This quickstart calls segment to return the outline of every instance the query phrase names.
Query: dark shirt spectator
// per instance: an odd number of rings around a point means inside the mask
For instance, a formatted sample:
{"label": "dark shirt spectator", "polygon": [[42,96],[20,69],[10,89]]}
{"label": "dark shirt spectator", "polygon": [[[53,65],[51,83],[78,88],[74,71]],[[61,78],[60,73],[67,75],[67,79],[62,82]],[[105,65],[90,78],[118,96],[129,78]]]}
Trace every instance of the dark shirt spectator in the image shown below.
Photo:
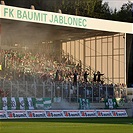
{"label": "dark shirt spectator", "polygon": [[75,86],[77,83],[77,78],[78,74],[76,70],[73,75],[74,75],[74,82],[73,82]]}
{"label": "dark shirt spectator", "polygon": [[59,70],[56,71],[55,81],[59,81]]}
{"label": "dark shirt spectator", "polygon": [[96,82],[97,74],[98,73],[93,73],[94,78],[93,79],[94,82]]}
{"label": "dark shirt spectator", "polygon": [[87,78],[89,74],[88,75],[87,71],[85,71],[84,76],[84,82],[88,82]]}
{"label": "dark shirt spectator", "polygon": [[98,70],[97,75],[98,76],[97,81],[100,82],[101,80],[101,76],[105,74],[101,74]]}

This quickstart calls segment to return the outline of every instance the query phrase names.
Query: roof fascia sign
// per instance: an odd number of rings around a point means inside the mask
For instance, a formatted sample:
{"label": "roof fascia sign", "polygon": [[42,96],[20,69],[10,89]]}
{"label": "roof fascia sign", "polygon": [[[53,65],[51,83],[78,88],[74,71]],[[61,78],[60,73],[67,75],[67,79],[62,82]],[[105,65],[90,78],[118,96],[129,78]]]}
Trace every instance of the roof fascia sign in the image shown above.
{"label": "roof fascia sign", "polygon": [[22,8],[15,7],[3,5],[0,5],[0,18],[6,19],[23,21],[30,22],[40,23],[45,24],[49,24],[54,25],[71,27],[87,29],[99,30],[104,31],[114,32],[131,33],[132,35],[133,31],[133,24],[129,23],[120,22],[114,21],[105,20],[101,19],[97,19],[85,17],[78,16],[72,15],[63,14],[50,12],[44,11],[34,10]]}

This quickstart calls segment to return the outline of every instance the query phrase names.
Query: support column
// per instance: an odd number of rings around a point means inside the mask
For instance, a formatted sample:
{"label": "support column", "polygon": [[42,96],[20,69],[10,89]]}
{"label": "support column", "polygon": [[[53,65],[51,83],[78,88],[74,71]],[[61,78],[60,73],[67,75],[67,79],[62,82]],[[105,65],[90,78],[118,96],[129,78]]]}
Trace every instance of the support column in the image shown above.
{"label": "support column", "polygon": [[83,41],[83,69],[85,69],[86,63],[86,51],[85,38]]}
{"label": "support column", "polygon": [[114,36],[112,36],[112,81],[114,84]]}

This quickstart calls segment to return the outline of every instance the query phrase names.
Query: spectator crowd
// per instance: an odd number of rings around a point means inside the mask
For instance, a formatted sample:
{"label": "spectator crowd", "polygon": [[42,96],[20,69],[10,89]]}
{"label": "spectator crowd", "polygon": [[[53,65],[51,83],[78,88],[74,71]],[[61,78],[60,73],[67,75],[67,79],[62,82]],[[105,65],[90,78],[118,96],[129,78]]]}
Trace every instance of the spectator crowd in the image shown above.
{"label": "spectator crowd", "polygon": [[[94,72],[94,79],[92,79],[87,71],[82,69],[81,63],[80,61],[77,65],[73,63],[67,58],[65,56],[59,61],[55,60],[55,57],[51,56],[47,56],[43,53],[33,53],[29,51],[27,52],[26,50],[25,52],[14,50],[1,50],[0,54],[1,56],[1,63],[2,67],[1,74],[1,78],[3,78],[9,80],[26,80],[24,81],[33,80],[40,80],[44,81],[48,80],[53,81],[73,81],[75,85],[78,81],[83,82],[88,82],[88,81],[92,82],[92,81],[96,82],[96,81],[100,82],[100,72],[98,71],[96,75]],[[98,76],[98,79],[96,79],[96,76]]]}
{"label": "spectator crowd", "polygon": [[[71,92],[76,94],[74,87],[75,88],[78,84],[79,86],[79,93],[82,97],[83,96],[85,95],[82,93],[86,93],[86,97],[90,97],[92,92],[91,91],[90,87],[96,88],[100,87],[101,95],[104,95],[100,97],[105,97],[106,88],[107,84],[110,88],[115,88],[115,94],[113,94],[113,90],[111,89],[110,90],[110,97],[122,97],[126,95],[125,90],[126,86],[123,84],[108,84],[104,83],[104,80],[101,80],[101,76],[105,75],[100,73],[100,71],[94,72],[93,71],[92,75],[88,69],[84,70],[82,68],[82,64],[80,60],[78,64],[73,63],[66,57],[64,55],[60,61],[56,60],[57,59],[55,56],[51,55],[47,56],[43,53],[34,52],[28,51],[20,51],[14,50],[10,49],[12,50],[1,50],[0,52],[2,69],[0,72],[0,78],[6,80],[14,81],[16,80],[22,82],[20,81],[38,82],[36,83],[45,82],[58,82],[71,83],[73,87]],[[98,88],[94,95],[98,96]],[[5,93],[1,92],[4,91],[1,89],[0,93],[5,95],[6,91]],[[82,91],[86,86],[86,92]],[[121,92],[118,91],[121,90]]]}

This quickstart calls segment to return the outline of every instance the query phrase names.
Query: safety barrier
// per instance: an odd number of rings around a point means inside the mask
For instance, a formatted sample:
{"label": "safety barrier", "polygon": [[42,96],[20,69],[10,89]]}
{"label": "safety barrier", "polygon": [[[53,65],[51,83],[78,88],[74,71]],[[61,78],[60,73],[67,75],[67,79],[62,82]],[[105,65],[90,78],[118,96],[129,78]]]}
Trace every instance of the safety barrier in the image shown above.
{"label": "safety barrier", "polygon": [[83,118],[87,117],[85,118],[100,117],[128,117],[126,110],[10,110],[4,111],[6,110],[0,110],[0,119],[16,119],[20,118],[18,119],[25,118]]}

